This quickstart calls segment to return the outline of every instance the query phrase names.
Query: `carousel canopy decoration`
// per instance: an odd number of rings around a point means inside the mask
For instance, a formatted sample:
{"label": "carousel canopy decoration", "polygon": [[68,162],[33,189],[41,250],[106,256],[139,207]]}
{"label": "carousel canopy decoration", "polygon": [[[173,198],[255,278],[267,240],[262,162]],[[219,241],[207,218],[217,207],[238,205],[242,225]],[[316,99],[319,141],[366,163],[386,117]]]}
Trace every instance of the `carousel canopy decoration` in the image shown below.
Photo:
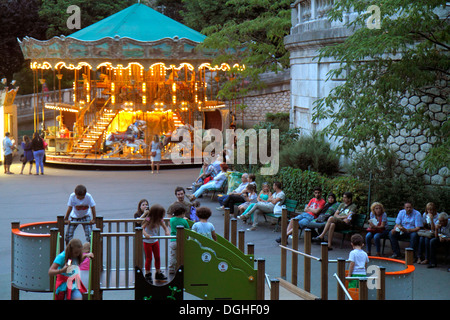
{"label": "carousel canopy decoration", "polygon": [[87,65],[92,71],[106,65],[112,68],[126,68],[132,63],[137,63],[143,68],[148,69],[157,64],[162,64],[166,69],[181,68],[189,60],[189,68],[196,69],[204,68],[226,70],[230,68],[227,64],[212,67],[209,63],[214,57],[215,53],[211,50],[196,50],[196,46],[204,41],[206,36],[180,23],[165,16],[143,4],[137,3],[111,16],[66,37],[62,36],[43,41],[28,37],[18,40],[25,59],[31,59],[31,69],[80,69]]}

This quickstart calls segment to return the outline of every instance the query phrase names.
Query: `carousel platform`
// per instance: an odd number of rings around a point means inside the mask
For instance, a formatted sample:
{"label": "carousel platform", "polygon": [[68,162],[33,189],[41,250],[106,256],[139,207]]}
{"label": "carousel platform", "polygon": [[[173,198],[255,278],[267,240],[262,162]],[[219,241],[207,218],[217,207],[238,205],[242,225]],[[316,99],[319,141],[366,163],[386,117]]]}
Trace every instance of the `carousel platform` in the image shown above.
{"label": "carousel platform", "polygon": [[[100,155],[95,155],[79,156],[79,157],[67,155],[57,155],[49,153],[51,154],[46,154],[46,164],[58,166],[77,166],[101,168],[101,167],[110,168],[128,168],[143,169],[151,167],[151,161],[150,157],[134,158],[116,157],[104,158],[102,159]],[[200,167],[203,159],[191,158],[181,164],[175,163],[170,159],[165,159],[163,158],[160,163],[161,168],[194,167]]]}

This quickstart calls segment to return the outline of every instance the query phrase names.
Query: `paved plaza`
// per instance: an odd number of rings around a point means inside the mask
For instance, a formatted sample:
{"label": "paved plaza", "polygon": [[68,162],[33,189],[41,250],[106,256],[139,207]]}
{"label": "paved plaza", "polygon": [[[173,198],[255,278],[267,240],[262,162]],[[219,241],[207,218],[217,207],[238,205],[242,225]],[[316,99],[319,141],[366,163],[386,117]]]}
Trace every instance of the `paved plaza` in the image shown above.
{"label": "paved plaza", "polygon": [[[57,167],[46,167],[44,176],[21,175],[18,162],[12,165],[13,175],[0,175],[0,254],[1,258],[0,269],[0,300],[10,300],[11,258],[11,222],[18,221],[22,224],[26,223],[56,220],[56,215],[65,215],[68,197],[77,184],[84,184],[96,201],[97,215],[106,218],[131,218],[136,210],[139,199],[147,198],[151,204],[158,203],[167,208],[175,199],[174,190],[177,185],[188,187],[198,175],[199,168],[182,168],[162,169],[160,174],[152,174],[147,170],[79,170]],[[413,299],[450,300],[450,274],[442,263],[439,267],[431,270],[417,264],[414,276]],[[281,234],[273,232],[274,226],[269,223],[263,223],[257,231],[246,232],[245,241],[255,243],[255,257],[266,259],[266,272],[270,278],[280,277],[280,249],[275,240]],[[223,213],[214,209],[218,206],[217,201],[212,201],[210,195],[199,199],[202,204],[212,209],[213,215],[210,220],[215,226],[218,233],[223,235]],[[351,246],[347,240],[343,249],[339,248],[340,240],[339,235],[334,244],[334,250],[329,253],[330,259],[347,258]],[[134,298],[133,290],[113,292],[105,292],[104,299],[109,300],[115,299],[130,300]],[[312,262],[312,293],[320,296],[319,266]],[[50,300],[52,295],[45,293],[29,293],[21,291],[20,298],[25,300],[34,299]],[[329,280],[329,300],[336,299],[336,282]],[[320,256],[320,246],[313,246],[313,255]],[[80,239],[84,239],[81,228],[77,228],[76,234]],[[242,222],[238,220],[238,229],[247,228]],[[302,270],[299,270],[299,285],[302,286]],[[332,265],[329,269],[331,276],[336,270]],[[302,268],[302,260],[299,258],[299,268]],[[386,248],[386,253],[390,254],[390,248]],[[303,247],[302,238],[299,245]]]}

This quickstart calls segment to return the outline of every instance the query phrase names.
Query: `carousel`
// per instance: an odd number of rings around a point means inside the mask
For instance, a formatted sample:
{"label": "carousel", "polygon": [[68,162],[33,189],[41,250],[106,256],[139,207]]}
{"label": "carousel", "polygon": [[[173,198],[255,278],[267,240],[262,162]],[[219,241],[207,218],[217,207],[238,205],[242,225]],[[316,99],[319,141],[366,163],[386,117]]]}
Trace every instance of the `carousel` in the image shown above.
{"label": "carousel", "polygon": [[231,70],[238,70],[240,66],[225,64],[212,66],[214,52],[196,50],[197,45],[204,41],[205,36],[165,16],[143,4],[137,3],[111,16],[66,37],[62,36],[43,41],[27,37],[19,41],[25,59],[29,59],[37,95],[46,88],[45,77],[51,76],[61,91],[62,69],[68,69],[73,76],[73,93],[71,103],[53,102],[44,102],[35,106],[34,131],[44,131],[48,146],[46,162],[65,164],[149,166],[152,141],[160,141],[163,146],[161,165],[172,164],[170,157],[179,140],[172,139],[181,128],[192,130],[195,121],[201,121],[203,129],[215,128],[221,130],[228,128],[234,121],[233,117],[234,111],[216,98],[220,85],[228,79]]}

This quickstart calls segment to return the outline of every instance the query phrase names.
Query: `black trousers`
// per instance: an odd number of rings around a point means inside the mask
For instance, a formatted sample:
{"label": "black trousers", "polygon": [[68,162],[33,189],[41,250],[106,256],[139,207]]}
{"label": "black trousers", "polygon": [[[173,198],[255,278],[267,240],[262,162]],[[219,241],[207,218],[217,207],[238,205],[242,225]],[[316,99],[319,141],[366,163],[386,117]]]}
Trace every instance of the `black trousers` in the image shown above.
{"label": "black trousers", "polygon": [[246,201],[241,195],[234,194],[230,194],[226,200],[225,199],[224,206],[225,208],[229,208],[230,209],[230,213],[234,213],[234,207],[235,203],[242,203]]}

